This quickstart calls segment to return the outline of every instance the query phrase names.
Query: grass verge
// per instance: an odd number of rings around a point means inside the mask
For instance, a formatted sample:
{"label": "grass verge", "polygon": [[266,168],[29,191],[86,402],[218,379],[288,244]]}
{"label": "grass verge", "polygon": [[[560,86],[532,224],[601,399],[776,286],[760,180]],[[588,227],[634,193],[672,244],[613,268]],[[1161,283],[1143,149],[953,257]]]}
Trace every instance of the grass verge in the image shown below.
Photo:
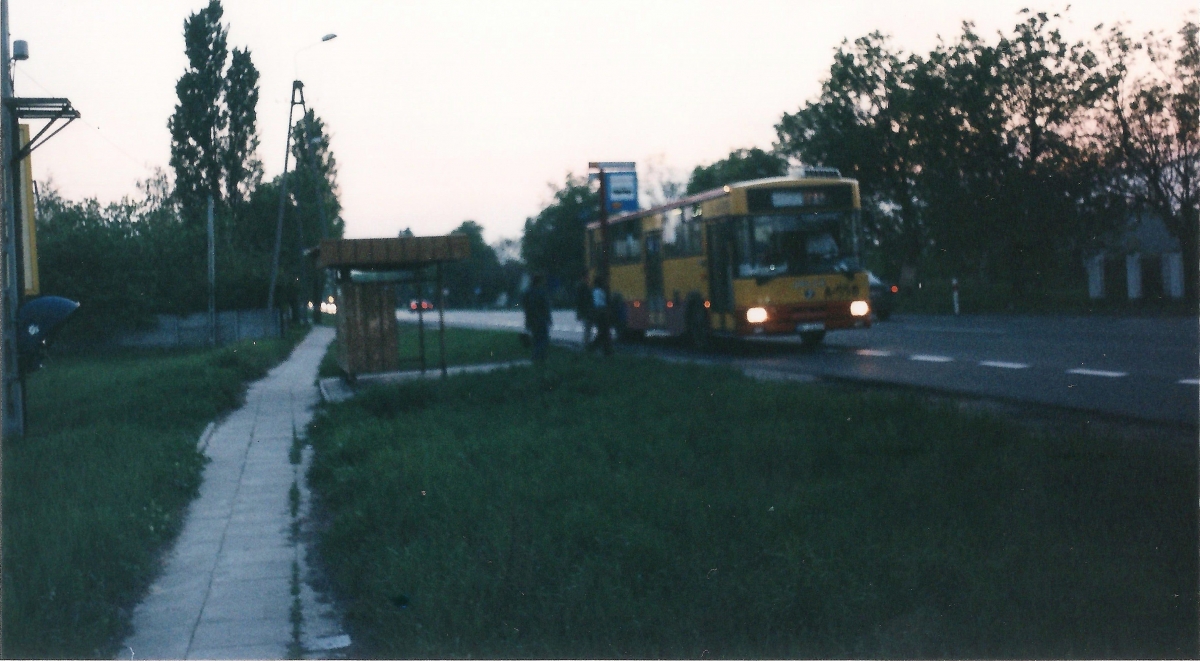
{"label": "grass verge", "polygon": [[[481,330],[447,327],[444,334],[447,366],[510,361],[529,358],[529,349],[522,346],[517,332]],[[398,323],[398,339],[401,370],[416,370],[420,368],[419,357],[419,337],[416,322]],[[426,369],[437,369],[439,365],[439,348],[435,316],[433,323],[426,322],[425,335]],[[341,374],[336,361],[337,343],[336,339],[322,361],[319,370],[320,379]]]}
{"label": "grass verge", "polygon": [[316,452],[309,478],[326,516],[318,547],[355,639],[366,657],[606,658],[751,657],[1173,657],[1197,654],[1197,470],[1195,449],[1093,436],[1040,437],[991,415],[966,413],[911,397],[822,386],[759,384],[728,370],[621,357],[605,360],[557,352],[547,366],[376,388],[321,411],[309,435]]}
{"label": "grass verge", "polygon": [[[1196,304],[1160,296],[1131,301],[1115,296],[1100,300],[1090,300],[1085,283],[1049,285],[1020,295],[1007,283],[968,277],[960,281],[960,309],[963,314],[1097,315],[1106,316],[1196,316]],[[920,287],[904,287],[894,303],[896,313],[935,314],[953,314],[952,286],[949,278],[925,278]]]}
{"label": "grass verge", "polygon": [[3,650],[9,658],[112,658],[128,629],[131,610],[157,572],[159,552],[179,533],[182,513],[199,488],[204,461],[196,440],[207,422],[240,404],[247,383],[287,356],[306,331],[298,329],[283,339],[240,343],[215,350],[139,351],[59,357],[28,378],[28,424],[25,438],[3,440]]}

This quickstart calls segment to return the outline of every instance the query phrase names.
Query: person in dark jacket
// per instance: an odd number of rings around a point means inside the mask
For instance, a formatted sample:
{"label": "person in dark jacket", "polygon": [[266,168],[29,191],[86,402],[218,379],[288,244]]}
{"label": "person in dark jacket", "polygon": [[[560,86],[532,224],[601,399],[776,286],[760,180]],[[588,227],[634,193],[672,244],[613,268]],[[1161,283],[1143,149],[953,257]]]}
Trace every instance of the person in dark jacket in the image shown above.
{"label": "person in dark jacket", "polygon": [[595,324],[592,288],[589,283],[588,273],[585,269],[577,286],[575,298],[576,317],[582,327],[583,334],[582,339],[582,345],[586,347],[590,342]]}
{"label": "person in dark jacket", "polygon": [[531,337],[532,358],[535,363],[541,363],[545,360],[549,339],[549,330],[551,323],[551,313],[548,293],[546,289],[544,276],[538,274],[533,276],[530,288],[525,292],[522,302],[525,318],[525,326]]}

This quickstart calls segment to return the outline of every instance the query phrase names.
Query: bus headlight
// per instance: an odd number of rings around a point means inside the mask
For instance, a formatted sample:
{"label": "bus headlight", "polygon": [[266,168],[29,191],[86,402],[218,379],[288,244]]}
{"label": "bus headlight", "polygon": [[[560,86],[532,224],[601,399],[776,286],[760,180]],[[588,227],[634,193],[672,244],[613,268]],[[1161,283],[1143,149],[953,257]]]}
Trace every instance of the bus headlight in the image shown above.
{"label": "bus headlight", "polygon": [[850,306],[850,311],[853,316],[859,317],[868,315],[870,311],[867,301],[853,301]]}
{"label": "bus headlight", "polygon": [[746,316],[747,322],[754,324],[766,322],[768,315],[766,309],[762,307],[754,307],[747,310]]}

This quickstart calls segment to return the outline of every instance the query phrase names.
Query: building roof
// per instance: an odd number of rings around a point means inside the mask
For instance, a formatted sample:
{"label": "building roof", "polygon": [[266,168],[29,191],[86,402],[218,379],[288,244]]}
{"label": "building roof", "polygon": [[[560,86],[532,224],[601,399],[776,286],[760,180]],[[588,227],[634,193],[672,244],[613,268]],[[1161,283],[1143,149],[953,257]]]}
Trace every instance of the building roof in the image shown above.
{"label": "building roof", "polygon": [[469,256],[468,236],[453,234],[443,236],[382,238],[374,239],[323,239],[316,251],[317,265],[323,268],[350,268],[360,270],[399,270],[417,268],[442,262],[461,260]]}

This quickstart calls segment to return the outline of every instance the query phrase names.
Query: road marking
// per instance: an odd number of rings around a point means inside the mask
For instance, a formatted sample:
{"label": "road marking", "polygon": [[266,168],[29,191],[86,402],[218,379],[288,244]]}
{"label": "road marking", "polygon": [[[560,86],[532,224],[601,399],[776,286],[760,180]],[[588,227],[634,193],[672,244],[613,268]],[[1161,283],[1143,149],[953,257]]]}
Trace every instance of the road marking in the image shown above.
{"label": "road marking", "polygon": [[981,361],[978,365],[1007,369],[1025,369],[1029,367],[1029,364],[1021,363],[997,361]]}
{"label": "road marking", "polygon": [[1066,371],[1071,374],[1111,378],[1117,378],[1127,376],[1127,372],[1120,372],[1077,368]]}
{"label": "road marking", "polygon": [[892,351],[868,349],[860,349],[855,352],[856,354],[861,356],[884,357],[889,357],[893,355]]}
{"label": "road marking", "polygon": [[910,360],[924,362],[945,363],[953,361],[953,358],[945,356],[933,355],[918,354],[910,356]]}
{"label": "road marking", "polygon": [[1188,385],[1200,385],[1200,379],[1183,379],[1178,381],[1179,384]]}

